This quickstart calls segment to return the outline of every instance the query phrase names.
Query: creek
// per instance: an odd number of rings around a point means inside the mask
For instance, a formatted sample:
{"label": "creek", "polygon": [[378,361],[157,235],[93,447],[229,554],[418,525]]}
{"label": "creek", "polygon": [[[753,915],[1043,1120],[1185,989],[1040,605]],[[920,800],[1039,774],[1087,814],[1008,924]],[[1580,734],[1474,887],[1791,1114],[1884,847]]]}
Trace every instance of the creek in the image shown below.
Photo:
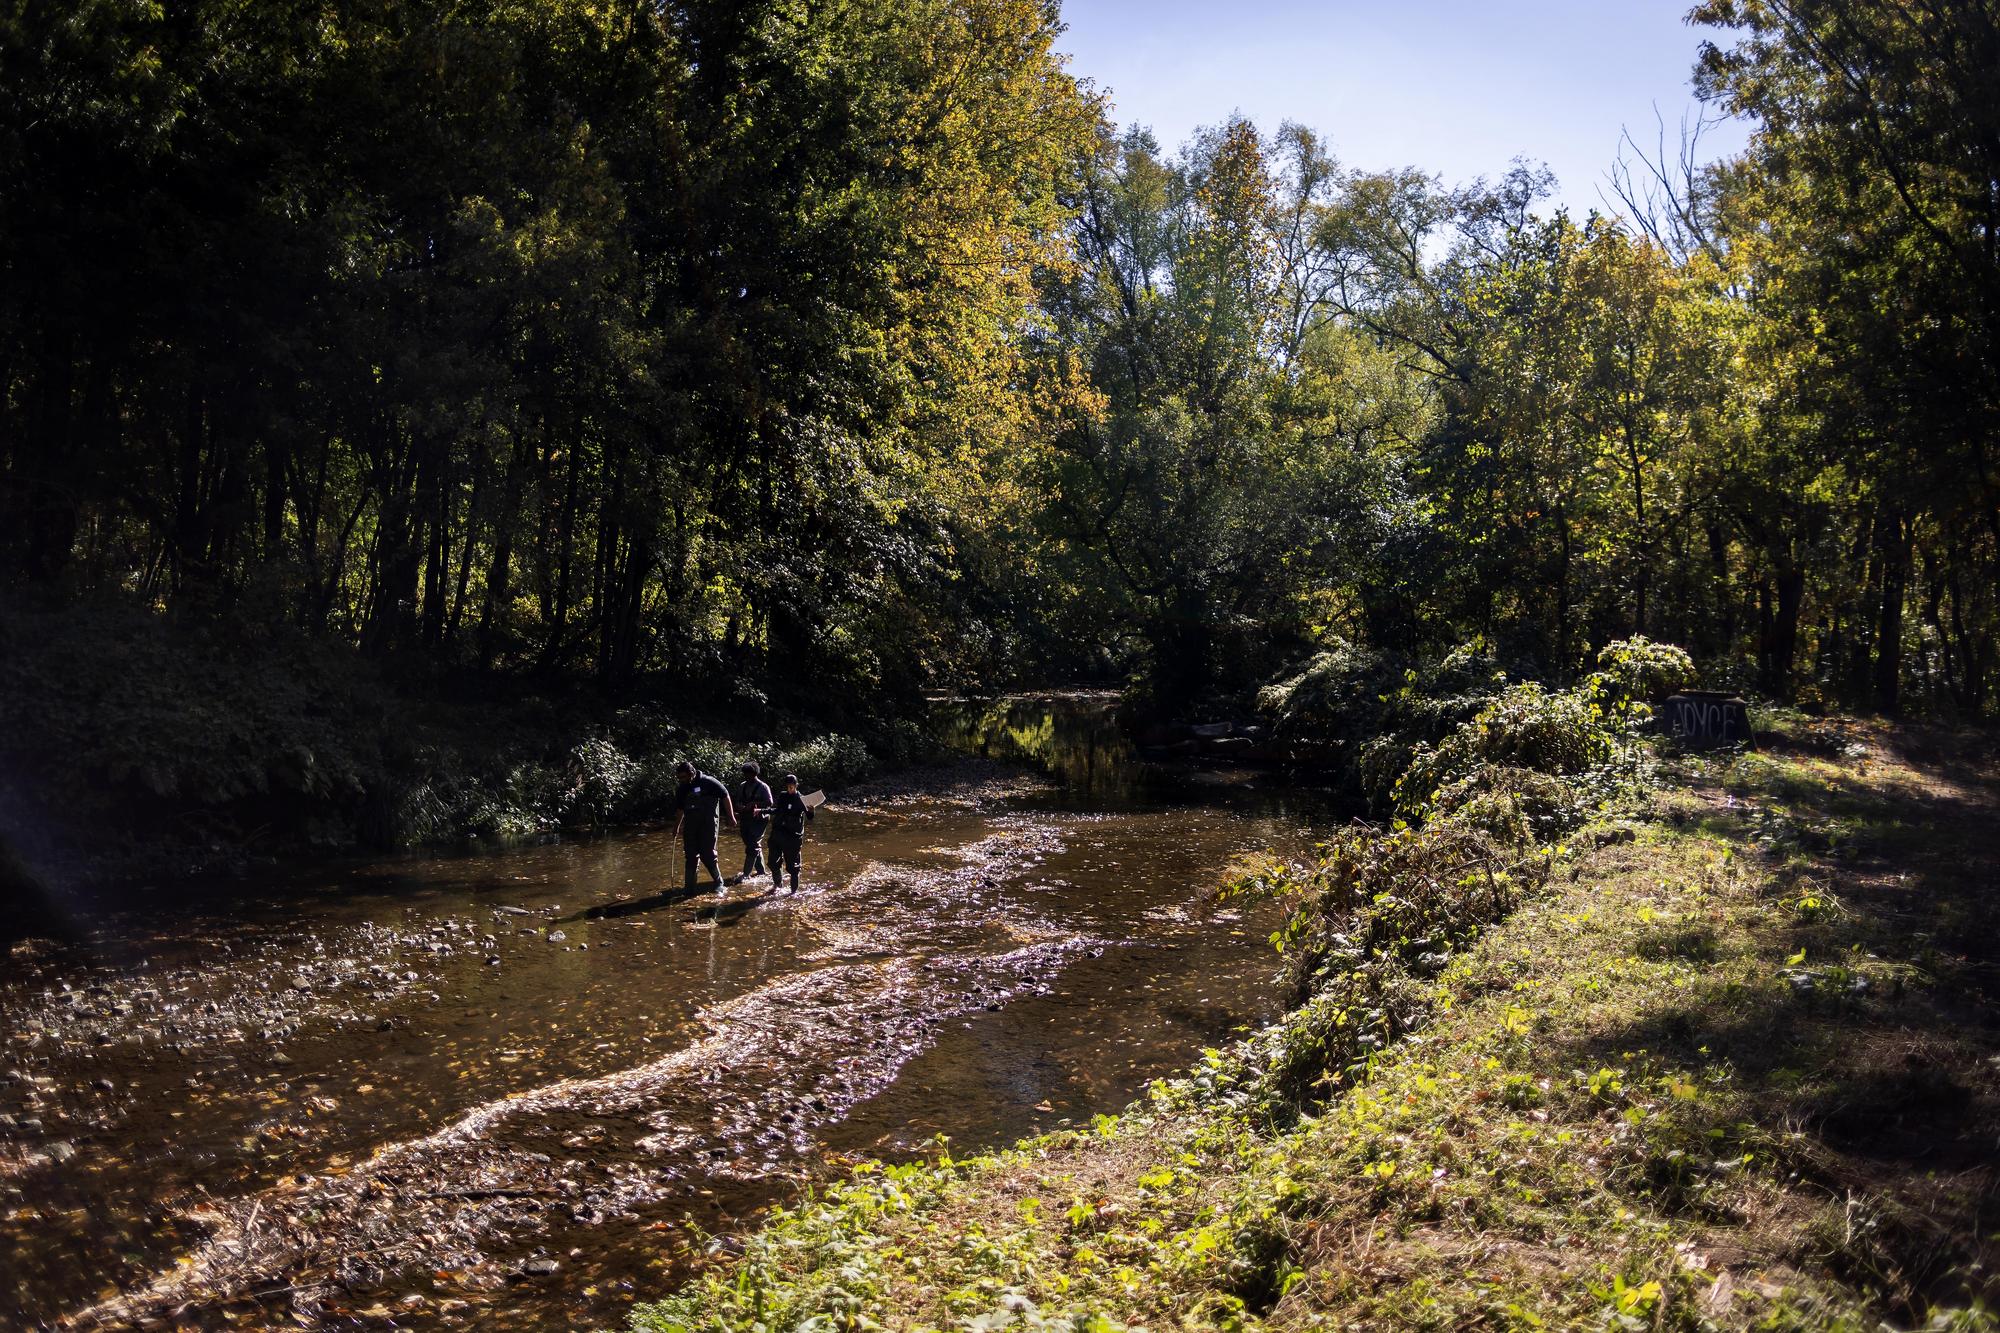
{"label": "creek", "polygon": [[[943,1135],[959,1156],[1113,1111],[1274,1011],[1269,917],[1213,892],[1247,857],[1302,851],[1332,807],[1270,775],[1147,765],[1124,742],[1103,696],[1049,696],[941,706],[959,748],[1045,774],[1028,780],[979,761],[887,782],[851,801],[836,790],[810,831],[801,892],[774,896],[760,884],[682,895],[679,851],[664,829],[476,855],[414,855],[272,871],[245,884],[160,890],[94,916],[81,944],[18,944],[0,973],[0,1327],[617,1327],[632,1302],[666,1293],[689,1263],[855,1156],[908,1157]],[[725,871],[741,859],[724,829]]]}

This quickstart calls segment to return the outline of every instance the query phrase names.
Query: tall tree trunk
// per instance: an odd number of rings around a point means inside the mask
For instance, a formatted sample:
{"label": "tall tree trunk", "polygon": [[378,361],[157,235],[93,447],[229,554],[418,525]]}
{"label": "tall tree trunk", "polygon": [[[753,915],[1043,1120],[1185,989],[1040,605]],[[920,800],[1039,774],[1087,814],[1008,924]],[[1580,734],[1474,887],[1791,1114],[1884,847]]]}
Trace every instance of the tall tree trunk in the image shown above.
{"label": "tall tree trunk", "polygon": [[451,499],[452,476],[450,450],[441,447],[430,463],[431,479],[424,492],[428,531],[422,599],[421,634],[424,643],[435,648],[442,643],[446,625],[452,508]]}
{"label": "tall tree trunk", "polygon": [[490,669],[497,656],[500,638],[512,595],[512,557],[526,475],[530,460],[530,448],[526,435],[517,430],[502,486],[502,498],[495,516],[493,553],[489,567],[479,629],[479,658],[482,669]]}
{"label": "tall tree trunk", "polygon": [[78,500],[75,490],[74,409],[76,370],[73,338],[68,333],[48,333],[38,384],[35,388],[23,452],[31,461],[20,481],[25,522],[24,570],[31,579],[49,583],[61,577],[68,566],[80,520]]}
{"label": "tall tree trunk", "polygon": [[1881,597],[1873,675],[1873,697],[1876,708],[1887,715],[1898,710],[1903,654],[1902,636],[1905,597],[1911,557],[1909,530],[1906,520],[1898,513],[1889,513],[1881,529],[1885,545],[1882,561]]}
{"label": "tall tree trunk", "polygon": [[480,508],[489,466],[486,447],[483,441],[475,452],[471,487],[466,506],[466,515],[459,543],[459,556],[454,589],[444,635],[445,642],[457,641],[459,634],[468,593],[471,565],[477,539]]}
{"label": "tall tree trunk", "polygon": [[[1721,522],[1711,522],[1706,525],[1711,569],[1711,584],[1715,601],[1715,610],[1719,623],[1708,644],[1711,654],[1732,652],[1736,645],[1736,624],[1739,608],[1738,594],[1729,576],[1728,537]],[[1689,601],[1698,607],[1698,597],[1691,594]]]}
{"label": "tall tree trunk", "polygon": [[1555,592],[1555,668],[1566,675],[1570,668],[1571,573],[1573,558],[1573,538],[1565,504],[1559,502],[1556,509],[1560,546],[1560,553]]}
{"label": "tall tree trunk", "polygon": [[570,443],[565,491],[558,527],[557,542],[557,565],[554,602],[541,662],[544,667],[553,666],[566,647],[567,627],[571,594],[575,525],[581,466],[581,422],[574,426]]}
{"label": "tall tree trunk", "polygon": [[1646,635],[1648,623],[1648,600],[1652,577],[1650,544],[1647,535],[1647,516],[1643,478],[1643,466],[1635,427],[1628,408],[1622,426],[1628,461],[1634,507],[1634,531],[1635,579],[1633,633],[1639,636]]}
{"label": "tall tree trunk", "polygon": [[199,385],[191,384],[187,388],[178,454],[176,502],[173,547],[174,590],[177,594],[201,577],[201,568],[208,544],[205,532],[202,477],[204,466],[207,407]]}
{"label": "tall tree trunk", "polygon": [[[420,573],[423,559],[418,499],[424,484],[419,450],[406,442],[397,465],[389,469],[392,480],[380,514],[374,587],[362,645],[364,653],[383,656],[409,641],[414,623]],[[392,441],[398,426],[392,422],[382,427],[385,433]]]}
{"label": "tall tree trunk", "polygon": [[1779,700],[1790,700],[1793,696],[1792,682],[1806,582],[1804,570],[1789,566],[1779,573],[1775,581],[1776,602],[1772,625],[1771,676],[1765,688]]}
{"label": "tall tree trunk", "polygon": [[261,553],[264,560],[273,562],[282,558],[284,551],[284,519],[287,496],[287,448],[282,431],[267,426],[263,443],[265,474],[262,498]]}

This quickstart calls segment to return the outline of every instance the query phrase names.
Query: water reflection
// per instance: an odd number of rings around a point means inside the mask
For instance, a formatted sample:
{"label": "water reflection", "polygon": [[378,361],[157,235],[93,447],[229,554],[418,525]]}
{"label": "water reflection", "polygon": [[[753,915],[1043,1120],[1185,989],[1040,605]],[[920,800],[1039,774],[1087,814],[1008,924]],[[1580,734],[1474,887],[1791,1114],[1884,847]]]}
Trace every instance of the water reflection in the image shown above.
{"label": "water reflection", "polygon": [[1144,760],[1119,725],[1117,696],[1108,694],[1065,694],[941,700],[932,704],[939,731],[953,747],[988,758],[1034,764],[1059,780],[1068,803],[1081,807],[1112,805],[1123,807],[1138,801],[1174,795],[1174,789],[1187,783],[1170,781],[1169,772]]}

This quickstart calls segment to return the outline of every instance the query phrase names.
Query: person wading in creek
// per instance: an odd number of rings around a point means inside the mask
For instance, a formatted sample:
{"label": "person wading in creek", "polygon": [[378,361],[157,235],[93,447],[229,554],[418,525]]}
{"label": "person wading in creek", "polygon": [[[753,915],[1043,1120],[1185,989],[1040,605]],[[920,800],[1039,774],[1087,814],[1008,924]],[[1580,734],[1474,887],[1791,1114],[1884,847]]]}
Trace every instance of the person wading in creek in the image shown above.
{"label": "person wading in creek", "polygon": [[766,869],[762,843],[775,802],[772,788],[760,778],[760,765],[754,760],[742,764],[743,780],[737,794],[737,801],[742,810],[740,830],[744,846],[744,862],[739,880],[762,874]]}
{"label": "person wading in creek", "polygon": [[798,790],[798,777],[792,773],[783,777],[784,791],[776,797],[772,818],[773,824],[770,849],[770,868],[774,889],[781,887],[781,871],[789,869],[791,892],[797,892],[799,885],[805,825],[814,818],[813,807],[809,806]]}
{"label": "person wading in creek", "polygon": [[683,761],[676,770],[680,783],[676,800],[677,817],[674,835],[684,838],[684,891],[694,891],[696,884],[698,862],[707,869],[717,888],[724,887],[717,857],[718,813],[725,814],[730,824],[735,826],[737,819],[728,789],[719,779],[699,772],[693,764]]}

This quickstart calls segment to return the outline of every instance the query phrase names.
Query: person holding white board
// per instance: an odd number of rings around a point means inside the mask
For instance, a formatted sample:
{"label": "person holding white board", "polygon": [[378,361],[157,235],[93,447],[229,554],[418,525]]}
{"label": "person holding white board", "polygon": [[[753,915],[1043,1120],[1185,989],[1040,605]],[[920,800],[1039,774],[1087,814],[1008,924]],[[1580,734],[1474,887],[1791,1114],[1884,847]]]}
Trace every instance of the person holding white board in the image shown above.
{"label": "person holding white board", "polygon": [[799,886],[805,825],[813,819],[815,810],[826,800],[822,791],[802,795],[798,790],[799,780],[795,774],[786,774],[783,779],[783,791],[777,795],[772,811],[772,826],[769,861],[774,889],[782,886],[782,873],[789,870],[791,892],[796,892]]}

